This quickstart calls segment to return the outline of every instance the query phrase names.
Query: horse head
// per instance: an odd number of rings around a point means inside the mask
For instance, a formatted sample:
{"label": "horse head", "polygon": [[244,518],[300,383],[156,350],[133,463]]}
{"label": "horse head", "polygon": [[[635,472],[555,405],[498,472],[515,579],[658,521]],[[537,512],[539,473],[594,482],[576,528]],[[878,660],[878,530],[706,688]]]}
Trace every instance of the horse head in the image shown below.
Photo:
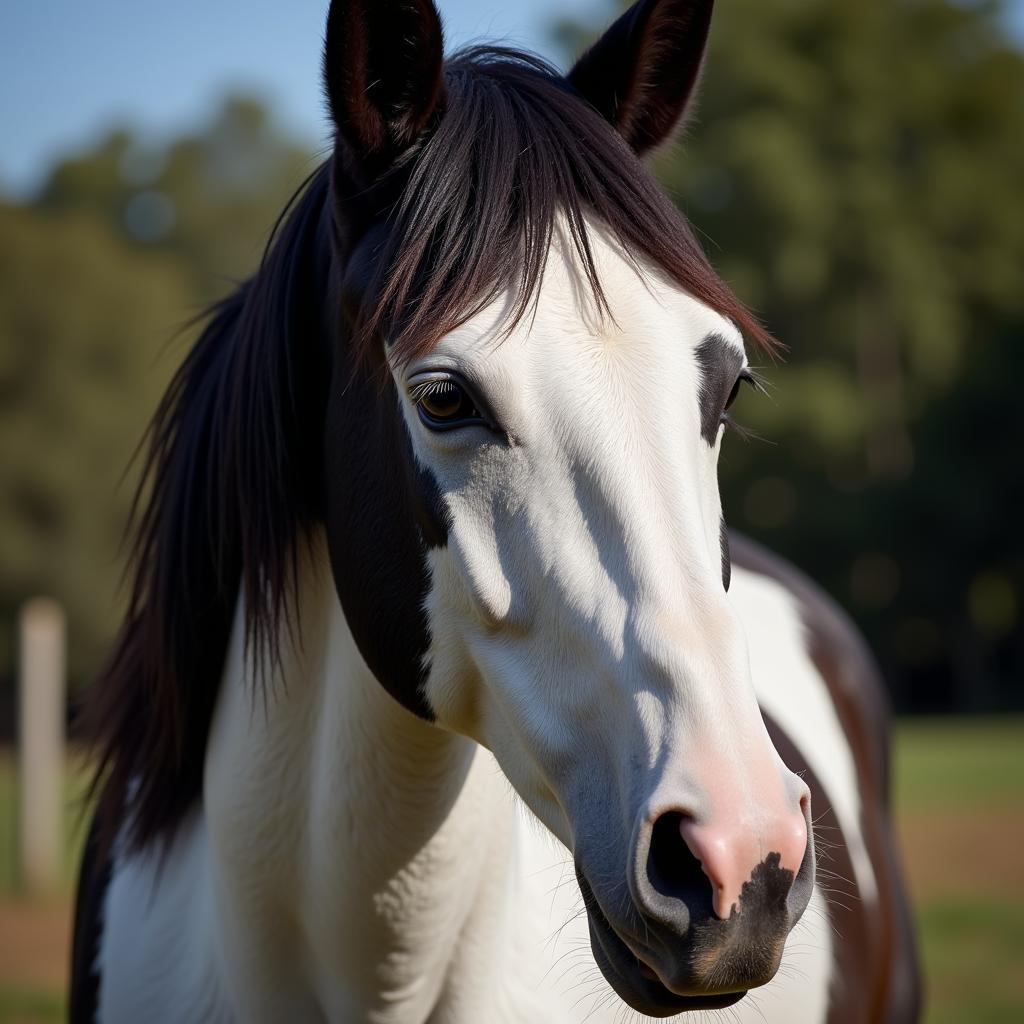
{"label": "horse head", "polygon": [[808,904],[815,875],[808,789],[774,750],[755,700],[744,633],[727,596],[729,567],[716,474],[728,406],[750,374],[742,337],[767,338],[706,262],[690,232],[639,159],[684,120],[700,70],[712,5],[708,0],[644,0],[625,13],[564,78],[539,61],[504,50],[473,50],[444,61],[441,22],[431,0],[380,3],[334,0],[329,18],[324,63],[327,96],[336,131],[330,186],[331,260],[323,488],[335,586],[361,651],[381,683],[412,712],[489,747],[524,803],[573,854],[597,962],[611,985],[632,1007],[654,1016],[727,1005],[776,974],[786,937]]}

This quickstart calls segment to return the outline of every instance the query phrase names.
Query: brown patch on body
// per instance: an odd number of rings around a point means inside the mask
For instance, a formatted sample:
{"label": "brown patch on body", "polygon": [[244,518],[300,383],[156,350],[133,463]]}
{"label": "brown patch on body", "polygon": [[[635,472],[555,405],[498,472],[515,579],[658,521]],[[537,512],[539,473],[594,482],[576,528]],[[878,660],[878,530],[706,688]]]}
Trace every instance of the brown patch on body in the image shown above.
{"label": "brown patch on body", "polygon": [[[878,902],[868,908],[860,901],[844,839],[823,792],[820,797],[808,774],[816,832],[827,843],[835,843],[831,863],[819,855],[819,864],[851,882],[851,893],[825,879],[822,885],[838,935],[836,954],[839,988],[833,992],[828,1024],[865,1021],[906,1024],[920,1018],[920,976],[910,910],[889,818],[889,712],[887,692],[873,657],[852,623],[823,591],[792,566],[746,538],[731,533],[732,563],[775,580],[788,590],[797,602],[807,632],[808,652],[826,687],[856,763],[862,810],[860,826],[878,886]],[[791,770],[802,771],[783,748],[788,745],[794,757],[800,754],[768,725],[774,743]]]}

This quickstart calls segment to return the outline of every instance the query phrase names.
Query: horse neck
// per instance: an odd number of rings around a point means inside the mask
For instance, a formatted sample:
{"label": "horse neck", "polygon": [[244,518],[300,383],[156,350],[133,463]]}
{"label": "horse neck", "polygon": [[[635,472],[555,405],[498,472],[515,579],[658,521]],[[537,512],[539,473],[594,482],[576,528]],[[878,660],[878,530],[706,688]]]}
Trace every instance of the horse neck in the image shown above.
{"label": "horse neck", "polygon": [[204,802],[228,965],[274,960],[275,969],[303,976],[331,1012],[349,1016],[377,1005],[420,1001],[428,1012],[448,982],[473,917],[483,911],[495,919],[494,897],[480,897],[484,887],[500,894],[515,822],[506,788],[488,756],[471,741],[421,721],[388,696],[361,659],[336,597],[322,536],[315,539],[299,573],[297,629],[283,634],[280,665],[263,690],[254,680],[250,661],[245,657],[241,611],[237,616],[207,757]]}

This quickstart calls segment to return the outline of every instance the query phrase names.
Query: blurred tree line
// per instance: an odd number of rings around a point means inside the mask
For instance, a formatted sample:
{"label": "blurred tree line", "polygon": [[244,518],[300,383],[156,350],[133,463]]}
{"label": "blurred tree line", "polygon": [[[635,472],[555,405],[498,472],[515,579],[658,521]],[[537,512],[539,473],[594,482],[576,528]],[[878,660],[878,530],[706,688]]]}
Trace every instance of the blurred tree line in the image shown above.
{"label": "blurred tree line", "polygon": [[158,146],[128,131],[113,131],[90,149],[57,163],[32,202],[0,206],[0,549],[0,735],[9,735],[13,703],[17,608],[26,597],[43,592],[61,600],[68,612],[71,685],[84,683],[102,660],[122,614],[119,550],[136,475],[122,478],[149,419],[195,332],[185,328],[196,314],[254,268],[281,207],[315,163],[311,153],[288,140],[257,101],[232,97],[200,132]]}
{"label": "blurred tree line", "polygon": [[[704,238],[722,273],[790,348],[786,363],[765,366],[771,397],[744,396],[735,412],[761,440],[728,439],[722,463],[723,496],[729,521],[795,560],[854,613],[882,660],[901,710],[981,710],[1024,706],[1023,544],[1021,540],[1023,427],[1014,400],[1024,372],[1024,56],[1004,41],[999,3],[938,0],[723,0],[718,7],[698,116],[681,146],[658,156],[656,170]],[[117,548],[133,480],[117,482],[189,338],[175,329],[254,266],[278,211],[316,160],[282,133],[257,103],[233,98],[201,132],[160,147],[124,131],[57,165],[32,202],[0,205],[0,667],[10,696],[16,607],[30,593],[50,592],[69,609],[72,681],[81,682],[100,660],[119,617]],[[578,52],[598,26],[561,25],[566,53]]]}

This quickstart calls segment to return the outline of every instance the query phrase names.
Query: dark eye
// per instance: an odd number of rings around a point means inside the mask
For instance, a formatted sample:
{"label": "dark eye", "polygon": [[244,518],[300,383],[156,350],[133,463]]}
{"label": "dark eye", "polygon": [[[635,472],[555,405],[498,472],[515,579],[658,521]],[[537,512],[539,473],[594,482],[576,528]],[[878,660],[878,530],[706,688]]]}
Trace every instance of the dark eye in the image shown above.
{"label": "dark eye", "polygon": [[483,418],[465,388],[454,380],[443,378],[420,382],[411,391],[412,400],[416,405],[421,421],[430,429],[441,430],[483,421]]}
{"label": "dark eye", "polygon": [[728,411],[736,400],[742,381],[742,377],[739,377],[734,384],[727,399],[724,407],[724,411]]}
{"label": "dark eye", "polygon": [[746,383],[752,386],[757,387],[754,377],[748,370],[744,370],[737,378],[730,392],[724,407],[724,412],[728,411],[735,401],[742,385]]}

